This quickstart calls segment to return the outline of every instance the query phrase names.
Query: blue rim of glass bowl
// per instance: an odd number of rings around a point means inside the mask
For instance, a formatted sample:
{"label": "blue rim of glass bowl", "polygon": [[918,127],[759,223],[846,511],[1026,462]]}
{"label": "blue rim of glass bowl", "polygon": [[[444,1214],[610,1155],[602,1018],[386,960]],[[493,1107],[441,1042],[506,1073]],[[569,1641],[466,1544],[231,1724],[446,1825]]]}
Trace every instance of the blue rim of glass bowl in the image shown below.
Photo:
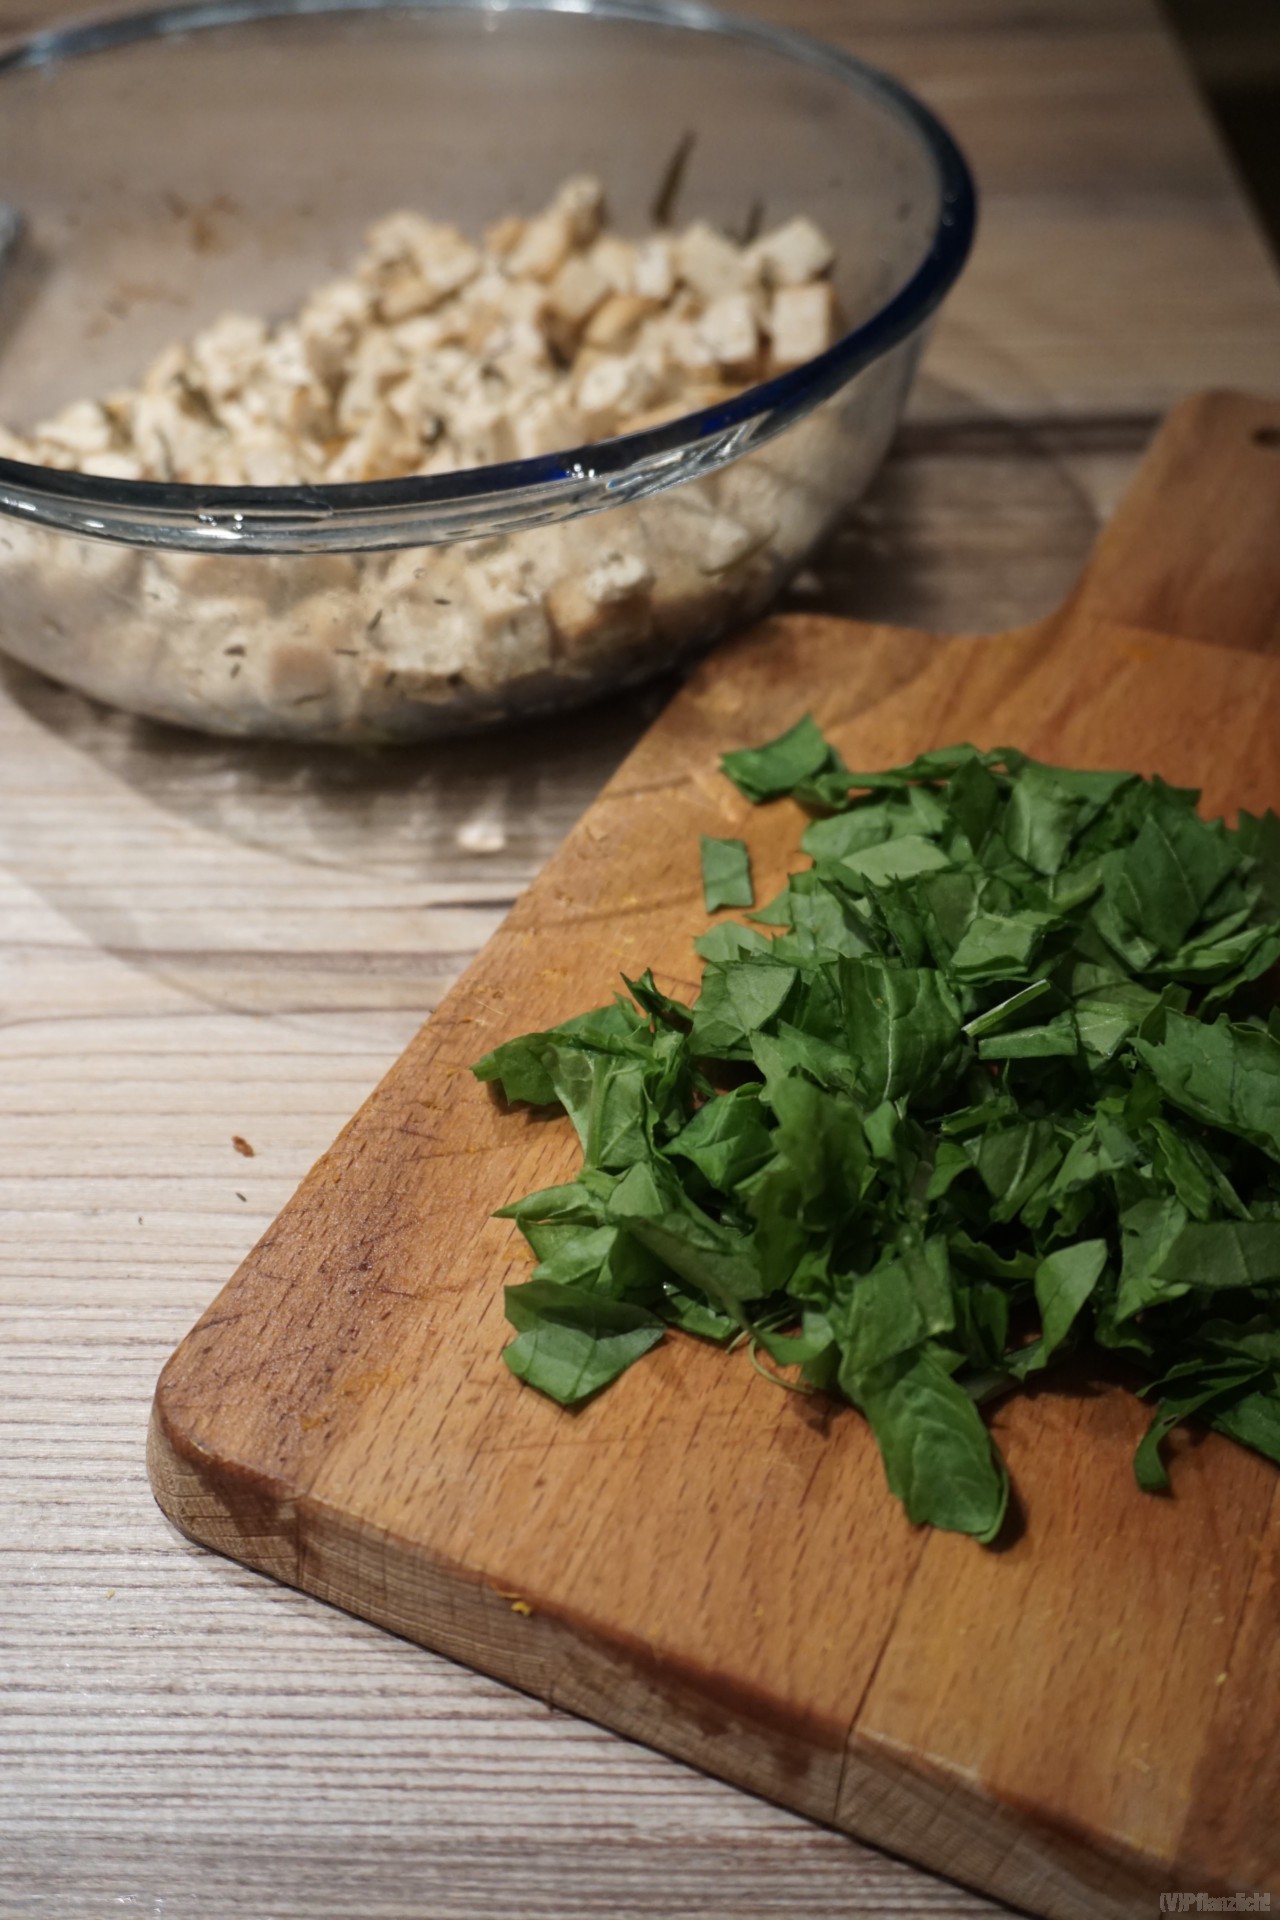
{"label": "blue rim of glass bowl", "polygon": [[263,20],[327,14],[468,12],[578,15],[712,34],[807,65],[884,104],[911,127],[936,166],[940,208],[931,241],[911,276],[888,301],[818,357],[709,407],[647,429],[537,457],[434,476],[323,486],[222,487],[107,479],[0,459],[0,514],[109,542],[192,551],[287,552],[370,549],[433,544],[547,524],[657,493],[697,473],[712,472],[802,417],[925,323],[956,281],[971,248],[976,222],[976,193],[968,165],[947,129],[917,97],[889,75],[815,38],[721,12],[696,0],[199,0],[195,3],[94,21],[36,34],[0,55],[0,76],[160,37]]}

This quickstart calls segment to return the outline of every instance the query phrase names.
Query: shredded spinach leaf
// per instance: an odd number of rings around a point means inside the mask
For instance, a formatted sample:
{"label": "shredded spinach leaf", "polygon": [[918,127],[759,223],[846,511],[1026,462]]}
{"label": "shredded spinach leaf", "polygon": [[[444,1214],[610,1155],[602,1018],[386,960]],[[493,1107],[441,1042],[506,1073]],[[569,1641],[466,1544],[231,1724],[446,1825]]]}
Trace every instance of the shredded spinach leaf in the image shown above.
{"label": "shredded spinach leaf", "polygon": [[[1131,774],[1048,767],[1013,749],[944,748],[884,772],[852,772],[808,716],[774,741],[724,756],[723,772],[755,804],[790,796],[810,812],[796,872],[750,925],[721,920],[700,937],[701,991],[686,1005],[646,972],[609,1006],[500,1045],[474,1068],[512,1101],[563,1108],[583,1148],[579,1178],[505,1207],[536,1256],[531,1279],[506,1291],[511,1371],[565,1406],[580,1404],[675,1331],[746,1351],[767,1378],[849,1400],[872,1426],[889,1486],[912,1520],[995,1540],[1006,1512],[1009,1480],[979,1405],[1095,1350],[1118,1352],[1145,1374],[1157,1410],[1133,1464],[1144,1490],[1168,1488],[1163,1442],[1178,1423],[1195,1419],[1280,1464],[1280,1016],[1266,1002],[1266,976],[1280,961],[1280,819],[1243,814],[1235,830],[1197,815],[1197,794]],[[754,905],[747,843],[706,837],[700,858],[707,911]]]}
{"label": "shredded spinach leaf", "polygon": [[725,907],[751,907],[754,903],[748,850],[743,840],[731,838],[716,838],[704,836],[701,842],[701,864],[705,907],[709,913]]}

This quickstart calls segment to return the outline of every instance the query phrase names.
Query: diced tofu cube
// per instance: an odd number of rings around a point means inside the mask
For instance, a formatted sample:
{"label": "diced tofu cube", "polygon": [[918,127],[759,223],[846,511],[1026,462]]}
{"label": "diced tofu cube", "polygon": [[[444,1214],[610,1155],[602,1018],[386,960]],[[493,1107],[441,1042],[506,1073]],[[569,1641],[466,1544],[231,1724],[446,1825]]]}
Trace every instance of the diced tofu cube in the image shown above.
{"label": "diced tofu cube", "polygon": [[753,303],[749,295],[743,292],[723,294],[708,304],[698,324],[698,333],[717,363],[728,372],[749,376],[755,369],[759,348],[759,335]]}
{"label": "diced tofu cube", "polygon": [[234,313],[224,316],[196,337],[191,348],[191,382],[202,388],[216,406],[242,391],[254,376],[266,344],[268,331],[264,320]]}
{"label": "diced tofu cube", "polygon": [[774,296],[769,310],[768,323],[773,364],[779,369],[797,366],[824,352],[834,340],[836,314],[833,290],[828,282],[818,281],[806,285],[780,288]]}
{"label": "diced tofu cube", "polygon": [[381,579],[369,582],[364,598],[367,652],[361,664],[374,697],[384,695],[391,708],[400,699],[435,701],[453,698],[474,665],[479,637],[479,623],[456,570],[438,549],[425,556],[420,551],[404,550],[392,557]]}
{"label": "diced tofu cube", "polygon": [[438,303],[439,297],[430,282],[424,278],[413,263],[405,262],[390,268],[378,287],[377,307],[380,318],[391,325],[428,312]]}
{"label": "diced tofu cube", "polygon": [[713,300],[722,294],[744,289],[753,277],[753,271],[741,248],[706,222],[695,222],[675,242],[675,258],[680,278],[705,301]]}
{"label": "diced tofu cube", "polygon": [[550,284],[547,297],[547,309],[561,322],[576,333],[609,295],[609,284],[594,262],[576,254],[566,261]]}
{"label": "diced tofu cube", "polygon": [[631,244],[614,235],[606,233],[599,236],[589,250],[587,257],[604,278],[613,293],[626,295],[634,292],[634,281],[636,250]]}
{"label": "diced tofu cube", "polygon": [[527,222],[519,239],[506,257],[506,270],[516,278],[550,281],[567,259],[573,247],[573,228],[569,216],[555,209]]}
{"label": "diced tofu cube", "polygon": [[768,283],[775,286],[796,286],[815,279],[827,272],[834,260],[834,249],[822,230],[807,216],[794,217],[752,243],[749,253]]}
{"label": "diced tofu cube", "polygon": [[171,343],[167,348],[163,349],[144,374],[140,389],[145,393],[160,393],[187,379],[189,375],[191,357],[187,348],[181,343]]}
{"label": "diced tofu cube", "polygon": [[583,589],[598,606],[614,604],[650,587],[653,582],[653,572],[647,562],[638,554],[615,550],[605,554],[583,574]]}
{"label": "diced tofu cube", "polygon": [[652,370],[636,356],[618,355],[601,359],[590,366],[576,384],[576,403],[589,436],[610,432],[621,419],[637,412],[652,403],[656,384]]}
{"label": "diced tofu cube", "polygon": [[[171,478],[186,472],[226,436],[206,415],[192,412],[179,392],[140,395],[134,414],[133,445],[148,474],[161,478]],[[247,436],[252,438],[252,422]]]}
{"label": "diced tofu cube", "polygon": [[813,474],[803,478],[786,474],[767,464],[768,451],[730,463],[713,478],[713,492],[719,509],[759,533],[776,552],[795,555],[811,547],[824,534],[832,512],[828,496]]}
{"label": "diced tofu cube", "polygon": [[335,660],[330,649],[296,640],[287,640],[271,649],[268,670],[268,697],[273,704],[288,707],[323,701],[333,693]]}
{"label": "diced tofu cube", "polygon": [[616,293],[609,296],[592,314],[583,334],[584,344],[609,351],[616,351],[629,344],[643,322],[655,308],[652,301],[638,294]]}
{"label": "diced tofu cube", "polygon": [[430,308],[465,286],[479,271],[484,257],[456,227],[402,211],[374,223],[366,237],[366,254],[358,269],[360,280],[376,289],[387,319],[401,319]]}
{"label": "diced tofu cube", "polygon": [[706,339],[698,323],[691,320],[671,322],[665,333],[667,360],[670,366],[685,374],[704,376],[716,370],[718,365],[716,354]]}
{"label": "diced tofu cube", "polygon": [[448,419],[448,435],[455,452],[455,467],[462,469],[502,462],[516,457],[511,420],[507,408],[498,404],[483,404],[477,401],[462,403]]}
{"label": "diced tofu cube", "polygon": [[[299,477],[310,479],[317,476],[306,471],[304,444],[285,431],[264,422],[241,431],[238,436],[240,457],[247,484],[254,486],[286,486],[296,483]],[[180,456],[175,462],[178,471],[184,471],[189,465],[188,457]]]}
{"label": "diced tofu cube", "polygon": [[584,570],[571,569],[549,589],[546,602],[561,654],[568,659],[584,659],[598,651],[611,651],[621,646],[644,643],[652,627],[651,593],[654,583],[653,571],[639,554],[615,551],[605,554]]}
{"label": "diced tofu cube", "polygon": [[686,489],[655,502],[654,519],[664,554],[689,560],[701,575],[715,576],[725,574],[741,564],[763,544],[765,534],[717,508],[708,493]]}
{"label": "diced tofu cube", "polygon": [[512,410],[510,421],[514,458],[525,459],[577,445],[587,437],[587,431],[581,420],[563,399],[546,393]]}
{"label": "diced tofu cube", "polygon": [[484,236],[486,249],[500,260],[509,254],[521,238],[526,222],[516,215],[507,215],[493,222],[485,229]]}
{"label": "diced tofu cube", "polygon": [[403,418],[383,399],[328,463],[324,478],[332,483],[360,482],[376,478],[400,476],[411,472],[422,458],[423,442],[420,432]]}
{"label": "diced tofu cube", "polygon": [[79,471],[102,478],[130,480],[137,480],[146,477],[142,464],[136,457],[117,451],[106,451],[83,457],[79,463]]}
{"label": "diced tofu cube", "polygon": [[551,627],[543,601],[530,590],[515,554],[507,554],[476,562],[464,576],[468,598],[479,623],[477,655],[469,676],[476,685],[489,686],[546,669],[551,659]]}
{"label": "diced tofu cube", "polygon": [[65,453],[74,462],[77,457],[106,453],[112,448],[114,436],[110,419],[99,403],[85,400],[72,403],[38,429],[39,441],[44,449]]}
{"label": "diced tofu cube", "polygon": [[343,279],[317,290],[305,304],[298,317],[298,331],[308,363],[318,378],[329,382],[337,377],[361,330],[368,325],[372,309],[370,290],[354,279]]}
{"label": "diced tofu cube", "polygon": [[399,348],[386,329],[374,326],[360,337],[348,363],[348,373],[337,400],[336,419],[339,432],[353,433],[374,410],[385,393],[405,372],[405,360]]}
{"label": "diced tofu cube", "polygon": [[545,337],[541,328],[525,321],[516,321],[493,331],[481,341],[479,349],[496,372],[514,388],[520,388],[530,393],[539,390],[553,374]]}
{"label": "diced tofu cube", "polygon": [[659,304],[670,298],[675,286],[675,271],[672,245],[667,239],[659,236],[640,243],[635,252],[633,271],[634,292]]}
{"label": "diced tofu cube", "polygon": [[263,395],[265,413],[278,424],[302,438],[328,437],[332,432],[332,401],[327,385],[313,372],[298,328],[285,326],[267,343],[248,390]]}

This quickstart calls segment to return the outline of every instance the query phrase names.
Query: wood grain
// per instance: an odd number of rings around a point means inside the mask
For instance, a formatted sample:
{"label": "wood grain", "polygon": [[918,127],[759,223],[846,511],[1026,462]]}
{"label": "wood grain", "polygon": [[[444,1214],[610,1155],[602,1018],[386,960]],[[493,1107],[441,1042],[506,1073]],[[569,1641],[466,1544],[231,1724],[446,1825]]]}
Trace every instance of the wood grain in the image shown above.
{"label": "wood grain", "polygon": [[[122,1912],[184,1920],[495,1920],[690,1920],[880,1920],[987,1914],[989,1903],[187,1546],[157,1521],[140,1460],[148,1404],[160,1362],[572,824],[648,721],[631,702],[500,740],[355,763],[204,742],[112,716],[22,670],[0,667],[0,1677],[0,1914],[90,1920]],[[1063,598],[1162,409],[1205,383],[1273,386],[1280,353],[1280,297],[1240,194],[1150,0],[761,0],[761,11],[871,52],[918,85],[957,127],[986,192],[978,251],[937,329],[899,449],[792,604],[949,631],[1015,626]],[[56,0],[1,0],[0,30],[27,32],[75,9]],[[1241,1657],[1266,1658],[1275,1602],[1260,1588],[1241,1622]],[[1117,60],[1143,111],[1127,113]],[[234,1154],[233,1131],[257,1146],[253,1161]],[[1248,1732],[1261,1764],[1272,1729]]]}
{"label": "wood grain", "polygon": [[[755,813],[716,773],[720,752],[813,712],[854,765],[890,763],[959,736],[1079,764],[1131,765],[1203,787],[1210,812],[1280,802],[1273,727],[1280,704],[1279,550],[1280,461],[1265,443],[1280,411],[1228,395],[1191,402],[1169,423],[1074,597],[1059,616],[1021,634],[971,641],[792,617],[718,652],[664,711],[473,965],[164,1369],[157,1395],[149,1464],[158,1499],[181,1528],[209,1545],[524,1688],[1055,1920],[1143,1911],[1161,1888],[1280,1885],[1280,1799],[1207,1824],[1197,1785],[1231,1776],[1252,1714],[1274,1723],[1280,1700],[1231,1657],[1244,1612],[1280,1549],[1275,1469],[1214,1437],[1186,1452],[1176,1501],[1143,1497],[1128,1465],[1147,1414],[1118,1388],[1019,1398],[995,1416],[1027,1514],[1023,1531],[998,1555],[910,1528],[887,1493],[865,1423],[765,1390],[748,1364],[678,1337],[572,1417],[519,1387],[501,1365],[503,1284],[528,1266],[513,1227],[490,1216],[512,1196],[571,1177],[578,1150],[568,1121],[506,1107],[467,1072],[480,1051],[609,998],[621,970],[690,990],[702,910],[696,848],[702,833],[745,833],[761,898],[772,895],[794,853],[801,816],[790,805]],[[1221,636],[1194,552],[1213,570],[1231,541],[1232,645],[1176,634]]]}

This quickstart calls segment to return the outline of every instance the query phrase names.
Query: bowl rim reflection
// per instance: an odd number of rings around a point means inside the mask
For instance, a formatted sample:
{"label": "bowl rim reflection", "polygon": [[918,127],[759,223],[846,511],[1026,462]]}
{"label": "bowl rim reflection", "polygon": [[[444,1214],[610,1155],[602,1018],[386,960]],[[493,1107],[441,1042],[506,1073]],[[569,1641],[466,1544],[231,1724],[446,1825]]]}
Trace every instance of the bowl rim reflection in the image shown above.
{"label": "bowl rim reflection", "polygon": [[651,427],[529,458],[432,475],[356,483],[232,487],[103,478],[0,458],[0,514],[100,540],[192,551],[344,551],[434,544],[547,524],[653,494],[724,465],[799,419],[924,325],[953,285],[970,253],[976,224],[976,190],[965,158],[943,123],[901,82],[849,53],[808,35],[720,11],[697,0],[197,0],[191,4],[114,16],[42,31],[0,53],[0,77],[159,38],[274,19],[372,14],[558,15],[602,19],[706,34],[813,68],[887,109],[914,134],[936,170],[939,215],[917,266],[897,291],[822,354],[714,404]]}

